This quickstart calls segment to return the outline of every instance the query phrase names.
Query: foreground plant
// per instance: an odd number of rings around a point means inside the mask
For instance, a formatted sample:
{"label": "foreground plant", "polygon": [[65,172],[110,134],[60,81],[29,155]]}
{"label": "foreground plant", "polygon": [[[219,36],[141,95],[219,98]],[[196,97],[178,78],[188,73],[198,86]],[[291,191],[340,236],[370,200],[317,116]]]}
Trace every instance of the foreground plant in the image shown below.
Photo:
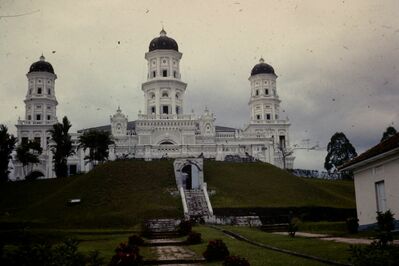
{"label": "foreground plant", "polygon": [[203,254],[204,258],[208,261],[212,261],[223,260],[228,256],[229,256],[229,251],[225,243],[221,240],[217,239],[217,240],[210,240],[205,251]]}

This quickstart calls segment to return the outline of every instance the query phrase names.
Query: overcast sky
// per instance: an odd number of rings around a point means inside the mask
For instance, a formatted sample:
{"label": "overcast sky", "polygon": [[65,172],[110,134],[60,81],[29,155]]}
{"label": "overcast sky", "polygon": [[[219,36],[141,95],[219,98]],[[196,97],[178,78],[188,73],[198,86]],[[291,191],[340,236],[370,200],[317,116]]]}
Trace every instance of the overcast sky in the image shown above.
{"label": "overcast sky", "polygon": [[[5,123],[14,134],[17,119],[24,116],[24,98],[28,89],[26,75],[31,64],[39,59],[41,52],[53,66],[58,77],[56,84],[56,96],[59,103],[57,113],[59,120],[66,114],[73,124],[72,132],[82,128],[107,124],[119,104],[130,120],[136,119],[138,111],[145,105],[141,85],[146,79],[146,62],[144,55],[151,40],[158,36],[163,24],[169,36],[176,40],[183,55],[181,62],[182,80],[188,83],[185,100],[185,112],[193,110],[198,114],[207,106],[215,113],[218,125],[243,127],[249,118],[248,102],[250,91],[248,79],[251,70],[261,56],[273,66],[278,76],[277,89],[282,101],[282,117],[288,116],[291,122],[291,143],[301,144],[304,139],[310,139],[310,144],[318,143],[324,149],[333,133],[343,131],[359,153],[378,143],[386,127],[393,124],[398,129],[399,117],[399,0],[319,1],[204,1],[151,1],[147,0],[139,1],[52,1],[0,0],[0,123]],[[323,169],[325,151],[296,151],[295,167]]]}

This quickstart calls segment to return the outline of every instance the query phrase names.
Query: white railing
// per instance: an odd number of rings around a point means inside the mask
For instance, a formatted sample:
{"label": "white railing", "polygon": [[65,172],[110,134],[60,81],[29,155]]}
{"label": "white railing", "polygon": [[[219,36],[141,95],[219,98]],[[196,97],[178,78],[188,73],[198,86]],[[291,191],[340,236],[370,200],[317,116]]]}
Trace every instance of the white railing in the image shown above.
{"label": "white railing", "polygon": [[25,120],[18,120],[18,125],[52,125],[58,122],[58,120],[45,120],[41,121]]}
{"label": "white railing", "polygon": [[139,114],[138,117],[139,120],[145,120],[168,119],[172,120],[173,119],[190,120],[194,120],[195,118],[195,116],[190,114]]}

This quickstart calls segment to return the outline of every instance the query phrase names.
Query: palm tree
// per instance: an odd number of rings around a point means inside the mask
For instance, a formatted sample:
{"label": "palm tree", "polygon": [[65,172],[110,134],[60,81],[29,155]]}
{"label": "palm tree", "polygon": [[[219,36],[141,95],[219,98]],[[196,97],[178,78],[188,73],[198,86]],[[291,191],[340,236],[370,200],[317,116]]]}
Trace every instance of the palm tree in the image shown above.
{"label": "palm tree", "polygon": [[58,123],[53,125],[53,129],[50,131],[52,138],[52,140],[56,143],[52,150],[54,157],[53,159],[54,163],[55,172],[57,177],[67,176],[68,172],[67,165],[67,158],[75,153],[72,148],[72,143],[70,134],[68,132],[72,125],[70,123],[66,115],[63,119],[62,123]]}
{"label": "palm tree", "polygon": [[11,154],[14,149],[17,140],[14,136],[9,134],[8,132],[8,128],[4,125],[0,125],[0,181],[8,181],[9,168],[8,165],[9,165],[9,161],[12,157],[11,158]]}
{"label": "palm tree", "polygon": [[39,156],[42,152],[42,149],[39,142],[28,140],[30,141],[24,142],[23,142],[17,147],[16,152],[16,157],[18,161],[22,163],[24,176],[26,179],[26,173],[25,168],[27,168],[31,165],[31,172],[34,164],[40,163]]}
{"label": "palm tree", "polygon": [[85,132],[79,137],[80,145],[84,150],[89,149],[89,155],[84,158],[94,165],[98,163],[102,163],[107,160],[109,153],[108,146],[114,143],[111,139],[109,132],[103,131],[91,130]]}

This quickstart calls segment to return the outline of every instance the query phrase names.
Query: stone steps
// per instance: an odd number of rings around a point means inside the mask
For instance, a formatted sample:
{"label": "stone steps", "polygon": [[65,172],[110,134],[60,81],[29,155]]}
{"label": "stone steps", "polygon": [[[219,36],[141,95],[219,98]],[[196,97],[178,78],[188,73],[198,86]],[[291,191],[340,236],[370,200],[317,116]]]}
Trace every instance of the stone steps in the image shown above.
{"label": "stone steps", "polygon": [[204,194],[202,190],[184,190],[185,194],[188,211],[189,216],[202,216],[209,215],[209,212],[206,199]]}

